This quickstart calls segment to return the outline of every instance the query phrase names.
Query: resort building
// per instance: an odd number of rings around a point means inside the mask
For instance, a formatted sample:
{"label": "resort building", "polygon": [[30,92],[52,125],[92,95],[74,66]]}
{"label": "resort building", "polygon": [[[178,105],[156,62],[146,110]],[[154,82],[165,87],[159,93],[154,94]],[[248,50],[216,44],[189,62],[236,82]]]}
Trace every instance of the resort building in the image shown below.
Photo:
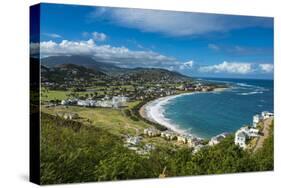
{"label": "resort building", "polygon": [[208,144],[208,145],[212,146],[217,144],[221,142],[228,134],[229,136],[229,133],[224,133],[220,134],[216,136],[211,138]]}

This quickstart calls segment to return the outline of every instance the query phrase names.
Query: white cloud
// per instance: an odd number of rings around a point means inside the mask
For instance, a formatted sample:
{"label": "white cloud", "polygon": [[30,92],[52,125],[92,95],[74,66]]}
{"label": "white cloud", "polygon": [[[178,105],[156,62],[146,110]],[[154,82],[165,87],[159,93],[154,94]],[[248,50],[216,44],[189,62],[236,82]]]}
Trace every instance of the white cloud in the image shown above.
{"label": "white cloud", "polygon": [[214,65],[207,66],[203,66],[199,68],[199,71],[202,72],[220,73],[225,73],[242,74],[247,74],[252,72],[253,71],[251,63],[244,63],[232,62],[228,62],[224,61],[223,63]]}
{"label": "white cloud", "polygon": [[107,37],[106,34],[97,32],[93,32],[92,35],[94,40],[97,41],[105,41]]}
{"label": "white cloud", "polygon": [[194,64],[194,62],[195,61],[191,60],[183,63],[181,63],[183,64],[179,66],[180,71],[181,70],[188,69],[192,69]]}
{"label": "white cloud", "polygon": [[149,10],[141,9],[133,9],[111,8],[102,8],[101,10],[97,9],[97,10],[91,13],[90,17],[97,19],[105,19],[112,23],[125,27],[138,29],[144,32],[153,32],[162,33],[171,36],[182,36],[199,35],[208,33],[213,32],[224,32],[229,31],[233,29],[245,28],[250,27],[272,27],[272,19],[268,18],[254,17],[250,17],[234,16],[214,14],[191,13],[170,11]]}
{"label": "white cloud", "polygon": [[262,72],[267,73],[272,73],[274,69],[274,65],[272,64],[259,64],[259,68],[260,68]]}
{"label": "white cloud", "polygon": [[216,51],[220,50],[220,47],[218,45],[214,44],[208,44],[208,48]]}
{"label": "white cloud", "polygon": [[[175,58],[166,56],[152,51],[134,51],[127,48],[123,46],[119,47],[114,47],[110,45],[97,45],[93,39],[90,39],[86,41],[74,41],[64,40],[60,42],[48,41],[44,41],[40,43],[40,47],[41,57],[53,56],[60,55],[90,55],[95,59],[100,61],[114,63],[119,66],[128,67],[143,67],[141,66],[150,67],[171,67],[171,66],[175,67],[179,67],[182,63],[178,62]],[[31,52],[36,54],[36,49],[38,49],[39,43],[31,43]]]}
{"label": "white cloud", "polygon": [[43,35],[53,38],[62,38],[62,36],[58,34],[54,33],[43,33]]}

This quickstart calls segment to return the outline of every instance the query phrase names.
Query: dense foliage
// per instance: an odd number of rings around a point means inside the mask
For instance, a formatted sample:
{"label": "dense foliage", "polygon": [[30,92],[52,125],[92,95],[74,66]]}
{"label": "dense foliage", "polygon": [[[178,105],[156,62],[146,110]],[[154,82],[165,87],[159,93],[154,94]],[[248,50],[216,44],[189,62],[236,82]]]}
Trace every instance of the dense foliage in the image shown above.
{"label": "dense foliage", "polygon": [[166,166],[165,176],[178,176],[208,174],[214,174],[255,171],[273,170],[273,130],[270,136],[266,141],[263,148],[254,153],[242,150],[233,144],[233,136],[229,136],[221,143],[213,147],[207,147],[193,155],[192,150],[188,148],[173,150],[165,148],[158,148],[151,153],[149,157],[141,156],[123,147],[123,141],[119,138],[101,129],[96,128],[92,126],[87,126],[75,121],[67,121],[54,116],[42,113],[41,142],[41,184],[65,183],[94,181],[115,180],[146,178],[157,178]]}

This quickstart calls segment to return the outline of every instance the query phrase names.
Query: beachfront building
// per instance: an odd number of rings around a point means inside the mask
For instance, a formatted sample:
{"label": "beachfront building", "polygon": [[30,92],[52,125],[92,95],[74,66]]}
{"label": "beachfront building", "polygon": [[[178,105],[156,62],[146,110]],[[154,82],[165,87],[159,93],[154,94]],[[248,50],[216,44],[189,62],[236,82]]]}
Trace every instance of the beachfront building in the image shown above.
{"label": "beachfront building", "polygon": [[221,142],[228,134],[229,136],[229,133],[224,133],[220,134],[216,136],[211,138],[208,144],[208,145],[212,146],[217,144]]}
{"label": "beachfront building", "polygon": [[257,114],[253,116],[253,127],[257,127],[258,124],[261,120],[261,116],[258,114]]}
{"label": "beachfront building", "polygon": [[150,137],[160,136],[161,132],[158,130],[154,128],[146,128],[148,129],[144,129],[144,135],[148,135]]}

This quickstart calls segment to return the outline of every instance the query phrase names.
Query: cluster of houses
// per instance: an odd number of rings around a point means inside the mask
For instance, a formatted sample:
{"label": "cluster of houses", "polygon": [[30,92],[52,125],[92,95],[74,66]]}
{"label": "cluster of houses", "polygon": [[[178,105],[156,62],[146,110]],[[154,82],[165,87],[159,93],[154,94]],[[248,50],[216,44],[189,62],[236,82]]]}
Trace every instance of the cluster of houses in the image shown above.
{"label": "cluster of houses", "polygon": [[274,116],[274,114],[270,112],[265,111],[260,114],[257,114],[253,116],[253,122],[252,126],[246,126],[239,129],[235,134],[235,138],[234,143],[240,147],[244,149],[248,148],[247,147],[247,141],[253,138],[260,137],[259,130],[257,127],[260,122],[264,120]]}
{"label": "cluster of houses", "polygon": [[203,140],[199,138],[189,135],[182,135],[178,134],[173,131],[169,130],[163,131],[162,132],[156,129],[157,128],[150,128],[144,129],[144,135],[151,137],[161,137],[165,139],[170,141],[174,140],[182,144],[186,144],[190,147],[194,148],[193,152],[195,153],[201,149],[204,145],[203,144]]}
{"label": "cluster of houses", "polygon": [[61,105],[74,105],[86,107],[99,107],[114,108],[118,108],[126,106],[128,99],[128,97],[122,96],[113,96],[111,99],[107,96],[100,100],[95,100],[91,99],[81,100],[76,98],[63,100],[61,101]]}
{"label": "cluster of houses", "polygon": [[200,83],[194,84],[190,83],[192,84],[183,84],[177,87],[178,90],[185,91],[189,91],[191,92],[196,91],[200,92],[199,91],[205,92],[209,91],[213,91],[215,87],[211,86],[203,85]]}
{"label": "cluster of houses", "polygon": [[126,147],[131,150],[135,151],[137,154],[142,155],[148,155],[151,151],[155,149],[155,146],[152,144],[148,143],[140,146],[140,145],[142,138],[141,136],[133,136],[127,135],[125,139],[125,142],[124,147]]}

